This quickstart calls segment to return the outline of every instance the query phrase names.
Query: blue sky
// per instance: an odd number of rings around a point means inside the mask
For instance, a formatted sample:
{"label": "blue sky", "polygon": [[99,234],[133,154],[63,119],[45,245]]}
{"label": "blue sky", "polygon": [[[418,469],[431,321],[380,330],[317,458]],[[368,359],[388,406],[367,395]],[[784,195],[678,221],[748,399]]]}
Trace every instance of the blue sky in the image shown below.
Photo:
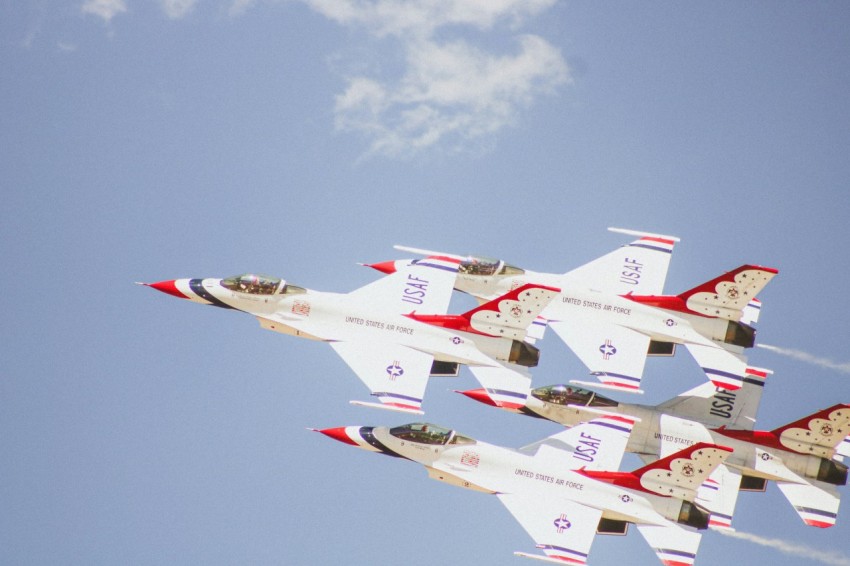
{"label": "blue sky", "polygon": [[[250,317],[178,301],[132,283],[262,271],[319,290],[351,291],[378,276],[355,263],[400,258],[392,244],[496,256],[537,271],[567,271],[628,241],[605,227],[620,226],[679,236],[665,290],[676,294],[744,262],[776,266],[781,274],[766,288],[758,341],[783,350],[753,349],[750,363],[773,369],[758,422],[768,430],[850,397],[846,328],[850,197],[850,6],[839,2],[601,3],[502,0],[497,2],[94,0],[63,2],[0,2],[0,174],[4,198],[0,214],[0,252],[7,289],[1,299],[0,394],[0,562],[22,564],[399,564],[521,564],[513,550],[533,551],[533,543],[494,498],[432,482],[418,466],[358,451],[307,431],[306,427],[407,423],[406,416],[348,405],[366,390],[328,346],[262,331]],[[739,531],[786,542],[786,550],[711,533],[704,537],[697,563],[849,564],[847,509],[828,531],[805,527],[774,486],[765,494],[743,494],[734,522]],[[518,447],[555,432],[554,425],[502,414],[450,392],[476,386],[465,370],[458,379],[432,380],[425,402],[427,420],[496,444]],[[647,363],[644,403],[658,402],[700,382],[702,375],[687,354]],[[535,385],[586,378],[584,367],[554,336],[546,336]],[[591,564],[654,563],[654,555],[636,532],[624,538],[597,538]],[[454,311],[471,306],[458,297]]]}

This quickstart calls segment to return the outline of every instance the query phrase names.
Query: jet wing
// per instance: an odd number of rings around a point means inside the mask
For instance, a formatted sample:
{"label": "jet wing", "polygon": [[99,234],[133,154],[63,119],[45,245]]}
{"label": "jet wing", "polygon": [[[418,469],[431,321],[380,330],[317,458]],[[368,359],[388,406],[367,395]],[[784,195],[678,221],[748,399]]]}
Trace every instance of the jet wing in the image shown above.
{"label": "jet wing", "polygon": [[655,552],[661,562],[665,565],[693,565],[701,538],[701,533],[693,528],[683,526],[671,522],[668,526],[650,525],[638,525],[637,528],[649,545]]}
{"label": "jet wing", "polygon": [[447,314],[458,269],[458,261],[444,257],[427,257],[422,259],[413,261],[394,272],[367,285],[350,292],[347,296],[379,309],[404,314],[414,311],[431,314]]}
{"label": "jet wing", "polygon": [[370,390],[372,395],[378,397],[381,404],[351,401],[355,404],[421,414],[421,405],[432,365],[433,356],[401,345],[388,343],[346,342],[332,342],[331,346],[366,385]]}
{"label": "jet wing", "polygon": [[620,295],[628,293],[658,295],[662,294],[674,245],[680,239],[675,237],[610,228],[610,231],[640,236],[640,238],[605,255],[566,273],[563,277],[563,287],[588,287],[598,291]]}
{"label": "jet wing", "polygon": [[580,321],[550,321],[549,325],[567,345],[602,383],[606,387],[641,394],[640,384],[650,341],[649,337],[633,330],[614,324],[588,318]]}
{"label": "jet wing", "polygon": [[740,389],[747,374],[747,363],[736,355],[719,347],[708,345],[689,343],[685,346],[711,382],[720,388],[729,391]]}
{"label": "jet wing", "polygon": [[554,498],[531,498],[527,495],[515,494],[497,494],[499,499],[522,526],[535,542],[537,547],[544,552],[546,556],[516,552],[516,555],[548,561],[560,564],[585,564],[596,533],[597,526],[602,515],[602,511],[566,499]]}

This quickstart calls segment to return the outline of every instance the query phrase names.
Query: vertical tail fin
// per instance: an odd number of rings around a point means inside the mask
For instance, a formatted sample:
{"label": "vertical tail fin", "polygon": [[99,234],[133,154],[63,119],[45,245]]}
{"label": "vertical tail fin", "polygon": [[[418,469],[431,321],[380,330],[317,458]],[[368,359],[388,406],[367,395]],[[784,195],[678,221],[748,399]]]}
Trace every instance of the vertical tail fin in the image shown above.
{"label": "vertical tail fin", "polygon": [[579,470],[583,475],[630,489],[653,493],[661,496],[677,498],[692,502],[698,497],[698,489],[709,476],[733,452],[730,448],[706,442],[697,442],[694,444],[628,473],[590,470],[585,469]]}
{"label": "vertical tail fin", "polygon": [[637,418],[616,414],[605,414],[587,422],[582,423],[520,449],[521,451],[534,454],[536,458],[541,458],[565,469],[604,470],[616,470],[619,466],[627,444],[629,437]]}
{"label": "vertical tail fin", "polygon": [[437,315],[412,313],[407,315],[409,318],[433,325],[461,331],[517,340],[524,340],[529,328],[543,310],[560,292],[558,288],[535,284],[526,284],[460,315]]}
{"label": "vertical tail fin", "polygon": [[756,296],[778,272],[776,269],[754,265],[743,265],[735,269],[678,295],[690,311],[707,316],[739,321],[743,315],[743,311]]}
{"label": "vertical tail fin", "polygon": [[850,404],[838,404],[770,431],[777,437],[780,444],[786,449],[804,454],[809,454],[829,459],[833,457],[850,430]]}
{"label": "vertical tail fin", "polygon": [[602,292],[620,295],[631,292],[654,295],[662,293],[670,261],[675,243],[679,241],[678,237],[610,227],[610,231],[639,237],[630,243],[563,274],[563,281],[595,289]]}
{"label": "vertical tail fin", "polygon": [[753,367],[747,367],[741,388],[733,391],[718,387],[714,383],[706,382],[656,406],[656,410],[674,416],[697,421],[713,427],[723,426],[735,429],[750,430],[754,428],[757,413],[767,376],[773,373],[771,370]]}
{"label": "vertical tail fin", "polygon": [[518,339],[524,339],[528,329],[535,321],[542,311],[559,293],[559,289],[547,286],[532,284],[526,284],[520,287],[469,311],[461,316],[467,319],[472,328],[482,333]]}
{"label": "vertical tail fin", "polygon": [[395,264],[390,274],[348,293],[346,297],[385,309],[400,313],[404,313],[416,309],[427,312],[445,314],[448,309],[457,274],[458,264],[450,258],[429,257],[402,265]]}
{"label": "vertical tail fin", "polygon": [[695,499],[698,488],[719,465],[723,463],[732,452],[731,448],[704,442],[699,442],[636,470],[631,473],[639,479],[640,485],[644,490],[656,493],[660,495],[676,497],[690,501]]}

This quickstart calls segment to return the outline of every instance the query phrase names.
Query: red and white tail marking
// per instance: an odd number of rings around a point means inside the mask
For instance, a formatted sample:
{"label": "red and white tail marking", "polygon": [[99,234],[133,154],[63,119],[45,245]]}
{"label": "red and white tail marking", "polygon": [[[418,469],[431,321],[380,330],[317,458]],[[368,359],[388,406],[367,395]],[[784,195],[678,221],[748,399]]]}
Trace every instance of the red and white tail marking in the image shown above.
{"label": "red and white tail marking", "polygon": [[633,474],[639,477],[641,488],[665,496],[677,497],[685,499],[693,499],[699,487],[708,477],[717,466],[724,462],[732,452],[732,448],[700,442],[637,470]]}
{"label": "red and white tail marking", "polygon": [[480,333],[520,340],[524,338],[530,325],[532,325],[542,311],[561,290],[543,285],[526,284],[464,314],[472,328]]}
{"label": "red and white tail marking", "polygon": [[803,454],[810,454],[826,458],[831,458],[850,431],[850,405],[844,404],[838,404],[772,431],[777,437],[780,443],[784,448]]}
{"label": "red and white tail marking", "polygon": [[751,265],[743,265],[703,284],[678,295],[690,311],[706,316],[725,318],[736,321],[743,317],[743,311],[756,296],[779,271],[773,268]]}

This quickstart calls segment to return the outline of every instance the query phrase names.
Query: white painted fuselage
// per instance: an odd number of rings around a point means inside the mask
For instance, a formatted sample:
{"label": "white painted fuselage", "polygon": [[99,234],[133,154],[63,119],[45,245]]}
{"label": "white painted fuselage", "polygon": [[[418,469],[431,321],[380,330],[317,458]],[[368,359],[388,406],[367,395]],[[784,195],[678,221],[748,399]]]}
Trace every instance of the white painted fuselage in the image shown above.
{"label": "white painted fuselage", "polygon": [[199,281],[203,291],[203,296],[197,292],[198,280],[181,279],[175,280],[175,287],[188,298],[198,303],[229,307],[256,316],[263,328],[280,333],[329,342],[346,341],[399,344],[434,356],[435,360],[469,365],[494,366],[493,357],[481,352],[485,350],[498,357],[501,352],[510,350],[510,341],[500,338],[449,330],[420,322],[407,317],[403,313],[391,312],[369,305],[360,304],[345,294],[307,290],[293,294],[256,295],[230,290],[221,285],[221,279],[210,278]]}

